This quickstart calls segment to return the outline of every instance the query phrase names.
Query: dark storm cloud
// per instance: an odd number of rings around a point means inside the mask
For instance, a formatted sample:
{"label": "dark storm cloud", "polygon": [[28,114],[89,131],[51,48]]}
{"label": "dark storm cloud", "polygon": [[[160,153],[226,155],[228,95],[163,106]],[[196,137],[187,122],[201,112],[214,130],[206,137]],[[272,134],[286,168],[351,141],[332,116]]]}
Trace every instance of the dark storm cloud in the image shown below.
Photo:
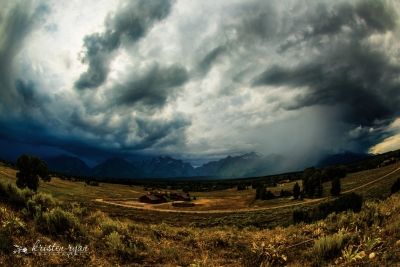
{"label": "dark storm cloud", "polygon": [[43,16],[48,12],[48,8],[44,5],[40,5],[32,10],[32,6],[28,2],[24,4],[20,3],[16,5],[2,16],[2,22],[0,26],[0,77],[0,99],[1,97],[0,107],[6,105],[17,105],[16,101],[24,101],[24,97],[22,94],[22,99],[18,99],[18,96],[15,85],[19,83],[14,81],[15,77],[13,71],[14,63],[14,59],[19,52],[26,38],[30,31]]}
{"label": "dark storm cloud", "polygon": [[35,84],[31,81],[27,81],[27,82],[20,79],[16,79],[15,86],[16,90],[19,94],[23,101],[22,102],[25,106],[31,108],[40,106],[42,102],[44,99],[44,97],[39,95],[36,91]]}
{"label": "dark storm cloud", "polygon": [[227,52],[227,48],[224,46],[218,46],[210,51],[200,62],[198,65],[198,66],[200,73],[204,75],[207,74],[212,67],[214,63],[218,60],[218,58],[225,54]]}
{"label": "dark storm cloud", "polygon": [[113,57],[113,53],[119,48],[124,38],[133,43],[136,42],[146,34],[153,24],[167,17],[171,8],[172,2],[168,0],[156,0],[152,1],[140,0],[135,1],[128,1],[127,5],[120,8],[116,14],[107,18],[105,25],[106,29],[103,33],[96,33],[86,36],[84,40],[85,54],[82,61],[88,64],[88,70],[79,77],[75,84],[76,88],[80,89],[91,88],[95,88],[99,86],[106,80],[109,70],[109,64]]}
{"label": "dark storm cloud", "polygon": [[184,144],[186,139],[186,135],[184,133],[185,129],[190,125],[190,121],[180,116],[178,116],[171,121],[167,120],[158,120],[148,121],[150,120],[137,119],[136,122],[138,126],[138,136],[142,139],[141,143],[134,147],[136,149],[150,148],[165,147],[169,145],[179,146],[180,144]]}
{"label": "dark storm cloud", "polygon": [[[78,139],[62,147],[68,151],[75,152],[78,148],[91,150],[97,146],[99,150],[109,151],[115,154],[133,152],[138,153],[142,153],[146,150],[155,153],[155,148],[162,149],[172,145],[177,146],[183,146],[186,140],[186,136],[185,132],[187,128],[191,123],[189,119],[182,114],[175,114],[171,117],[162,119],[146,115],[139,112],[136,116],[131,116],[128,109],[120,108],[121,113],[120,122],[116,127],[109,126],[110,121],[116,110],[109,109],[108,113],[102,113],[102,118],[96,121],[90,120],[91,116],[83,111],[74,111],[68,119],[69,124],[76,130],[81,131],[83,135],[86,133],[90,133],[92,137],[85,140]],[[108,142],[101,142],[105,136],[108,136]],[[71,151],[69,147],[74,143],[75,151]]]}
{"label": "dark storm cloud", "polygon": [[225,25],[224,31],[229,31],[230,28],[234,28],[237,34],[237,41],[240,43],[263,42],[267,41],[277,34],[279,26],[277,25],[280,23],[276,8],[271,2],[265,1],[255,1],[247,3],[240,4],[236,10],[232,13],[233,20]]}
{"label": "dark storm cloud", "polygon": [[[337,106],[337,113],[342,114],[343,121],[354,125],[374,126],[379,120],[387,120],[388,124],[398,113],[399,99],[398,94],[400,87],[397,77],[400,72],[400,66],[391,63],[389,55],[373,46],[364,42],[367,37],[374,33],[383,33],[394,29],[396,22],[391,9],[382,2],[372,1],[364,1],[354,6],[347,4],[339,5],[328,11],[321,6],[317,9],[320,13],[315,14],[312,23],[304,26],[310,26],[312,30],[307,32],[300,40],[292,43],[293,49],[298,45],[305,42],[308,46],[317,48],[319,52],[315,56],[311,53],[294,66],[286,66],[282,64],[276,64],[270,67],[256,78],[253,84],[255,86],[268,85],[280,86],[284,85],[306,91],[291,104],[284,108],[293,110],[308,106],[323,105]],[[330,37],[325,43],[319,39],[322,34]]]}
{"label": "dark storm cloud", "polygon": [[[309,41],[308,46],[312,45],[316,46],[321,45],[321,38],[325,36],[334,36],[338,34],[343,34],[346,30],[346,28],[351,29],[352,39],[360,40],[374,32],[384,32],[395,29],[396,23],[396,15],[390,5],[383,1],[365,0],[367,1],[358,1],[356,5],[348,3],[340,3],[333,6],[329,6],[321,3],[314,9],[310,10],[306,16],[306,22],[310,28],[306,28],[301,20],[293,24],[293,30],[297,30],[294,35],[279,46],[278,52],[284,52],[288,49],[293,47],[305,41]],[[299,26],[304,28],[298,30]]]}
{"label": "dark storm cloud", "polygon": [[369,27],[378,31],[383,32],[394,29],[396,25],[396,16],[394,12],[393,6],[386,4],[388,2],[382,1],[366,0],[368,1],[362,1],[356,8],[356,12],[359,17],[362,18]]}
{"label": "dark storm cloud", "polygon": [[[362,150],[382,139],[386,127],[399,112],[398,52],[392,42],[398,39],[397,11],[385,1],[267,1],[255,0],[236,2],[176,2],[180,5],[172,12],[172,1],[152,0],[128,1],[104,20],[104,29],[96,33],[88,32],[83,41],[82,60],[89,68],[71,83],[70,77],[75,77],[74,68],[63,69],[56,55],[65,53],[59,49],[71,49],[71,54],[78,53],[73,45],[57,45],[74,26],[64,24],[68,16],[81,16],[73,3],[67,11],[60,11],[60,3],[51,2],[57,10],[35,35],[29,34],[47,9],[43,6],[39,8],[23,4],[17,5],[7,13],[0,11],[0,139],[50,146],[91,158],[146,153],[170,153],[181,157],[184,152],[199,157],[224,156],[232,151],[255,150],[266,153],[280,153],[292,157],[294,150],[300,156],[292,161],[294,165],[303,157],[343,149]],[[28,53],[43,52],[38,46],[54,41],[54,58],[42,60]],[[206,16],[199,16],[199,6],[210,13]],[[112,61],[121,55],[128,56],[131,60]],[[89,28],[98,24],[96,20],[86,22]],[[57,31],[50,30],[49,25],[58,25]],[[16,57],[25,45],[23,57]],[[64,19],[53,18],[59,14],[65,15]]]}
{"label": "dark storm cloud", "polygon": [[[188,80],[188,75],[186,69],[179,65],[172,65],[164,67],[156,65],[143,75],[127,81],[123,84],[113,85],[112,90],[118,102],[118,112],[112,106],[108,106],[103,110],[97,110],[97,114],[90,114],[83,100],[81,108],[62,114],[52,112],[54,108],[62,108],[39,88],[39,83],[24,76],[24,73],[16,72],[13,66],[15,59],[30,33],[48,10],[43,6],[39,6],[32,10],[32,6],[20,4],[14,7],[7,13],[2,14],[1,36],[2,40],[0,48],[0,107],[7,112],[7,116],[0,116],[0,139],[10,142],[26,143],[35,146],[44,145],[58,148],[75,154],[92,158],[106,157],[112,155],[131,155],[153,147],[162,148],[173,144],[178,146],[185,141],[185,131],[190,122],[185,116],[178,115],[165,120],[156,119],[140,113],[135,117],[124,115],[130,113],[130,106],[134,105],[147,106],[151,109],[161,107],[167,102],[168,98],[176,94],[177,88]],[[106,22],[106,32],[102,34],[93,34],[85,38],[88,50],[87,58],[90,62],[88,74],[91,68],[105,68],[105,76],[108,71],[108,62],[114,50],[118,48],[123,40],[134,42],[143,37],[154,22],[163,18],[168,14],[171,2],[167,1],[138,1],[118,11],[115,16],[110,16]],[[121,115],[122,120],[118,128],[106,126],[115,114]],[[66,98],[61,98],[60,105],[71,105]],[[99,115],[103,118],[99,120],[92,119]],[[78,100],[74,108],[81,106]]]}
{"label": "dark storm cloud", "polygon": [[134,106],[139,105],[150,109],[163,107],[169,98],[177,94],[177,89],[185,83],[189,78],[186,69],[178,65],[174,65],[166,67],[160,67],[159,65],[155,65],[150,70],[140,77],[133,77],[129,80],[124,82],[125,83],[115,85],[109,92],[111,94],[108,98],[112,100],[112,105],[123,105]]}
{"label": "dark storm cloud", "polygon": [[44,127],[30,118],[32,108],[39,106],[37,101],[39,96],[35,93],[35,87],[33,82],[26,82],[17,78],[14,72],[15,62],[15,58],[23,47],[25,40],[31,31],[49,10],[44,4],[34,7],[28,2],[15,4],[11,9],[2,9],[2,17],[0,27],[0,111],[0,137],[3,139],[9,139],[18,140],[22,142],[31,142],[30,135],[35,136],[35,132],[42,132]]}

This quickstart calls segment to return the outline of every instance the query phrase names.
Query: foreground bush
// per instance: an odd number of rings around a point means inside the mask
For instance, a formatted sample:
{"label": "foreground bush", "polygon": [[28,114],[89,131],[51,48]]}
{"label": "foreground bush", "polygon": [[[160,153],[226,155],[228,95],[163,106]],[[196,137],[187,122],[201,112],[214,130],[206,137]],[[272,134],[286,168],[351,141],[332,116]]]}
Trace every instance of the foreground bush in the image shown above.
{"label": "foreground bush", "polygon": [[25,207],[27,202],[34,194],[34,192],[28,189],[20,189],[13,185],[0,181],[0,199],[2,199],[7,202],[16,207],[19,208]]}
{"label": "foreground bush", "polygon": [[44,193],[40,192],[32,196],[32,198],[28,200],[26,204],[26,208],[28,215],[33,216],[41,216],[42,213],[47,211],[56,206],[57,205],[57,201],[51,195]]}
{"label": "foreground bush", "polygon": [[72,239],[74,239],[80,235],[82,235],[81,227],[77,217],[73,213],[66,211],[59,207],[56,207],[48,212],[44,212],[41,216],[36,218],[36,222],[39,228],[43,232],[48,233],[54,235],[64,235]]}
{"label": "foreground bush", "polygon": [[13,237],[26,232],[26,224],[18,217],[13,213],[4,208],[0,208],[0,251],[7,253],[10,253],[13,245],[12,239]]}
{"label": "foreground bush", "polygon": [[339,255],[342,249],[345,245],[347,240],[347,235],[346,235],[341,231],[337,232],[339,233],[333,235],[325,236],[315,241],[313,249],[313,254],[318,262],[325,260],[331,259]]}

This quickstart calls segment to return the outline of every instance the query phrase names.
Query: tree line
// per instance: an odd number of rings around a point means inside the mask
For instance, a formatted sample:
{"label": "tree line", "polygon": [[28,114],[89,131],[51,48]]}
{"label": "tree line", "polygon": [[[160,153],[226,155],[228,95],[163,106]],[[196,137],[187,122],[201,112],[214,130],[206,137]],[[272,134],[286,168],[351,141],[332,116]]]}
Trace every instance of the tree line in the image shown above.
{"label": "tree line", "polygon": [[[341,183],[340,179],[346,176],[346,171],[344,167],[336,166],[338,167],[328,167],[321,170],[313,167],[305,169],[301,177],[302,183],[302,189],[297,181],[294,185],[292,191],[281,190],[279,197],[284,197],[293,196],[294,199],[302,199],[306,197],[311,198],[317,198],[322,197],[323,193],[323,183],[331,180],[331,185],[330,194],[333,196],[339,196],[341,191]],[[261,184],[256,187],[256,199],[266,200],[271,199],[276,197],[266,186]],[[238,190],[243,190],[242,186],[238,186]]]}

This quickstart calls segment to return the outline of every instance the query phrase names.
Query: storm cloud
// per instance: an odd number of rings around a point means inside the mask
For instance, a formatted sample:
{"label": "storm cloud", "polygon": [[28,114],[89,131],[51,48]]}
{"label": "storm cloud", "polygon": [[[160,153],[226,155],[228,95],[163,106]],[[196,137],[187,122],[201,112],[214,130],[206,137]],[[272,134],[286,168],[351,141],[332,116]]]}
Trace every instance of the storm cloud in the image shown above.
{"label": "storm cloud", "polygon": [[[4,9],[1,15],[0,36],[0,95],[1,99],[0,106],[3,114],[10,105],[14,105],[19,102],[33,101],[34,89],[32,84],[26,86],[20,79],[14,82],[15,74],[13,71],[15,67],[15,58],[20,50],[23,46],[26,38],[39,20],[40,21],[47,12],[47,7],[43,4],[34,8],[28,2],[25,4],[19,3],[14,6]],[[0,1],[1,4],[5,6],[7,5],[6,1]],[[20,89],[14,90],[16,85]]]}
{"label": "storm cloud", "polygon": [[[392,7],[383,2],[371,1],[362,1],[353,6],[347,3],[337,5],[332,7],[320,6],[316,9],[317,13],[303,26],[307,29],[298,40],[284,43],[285,49],[279,48],[280,53],[288,53],[289,46],[294,54],[296,49],[302,50],[306,47],[314,52],[307,51],[306,57],[294,65],[274,64],[254,79],[253,86],[269,85],[274,86],[287,86],[294,89],[301,88],[306,92],[297,97],[289,104],[282,107],[288,110],[297,110],[305,107],[321,105],[333,106],[340,115],[342,121],[354,126],[371,127],[381,127],[383,121],[386,125],[398,116],[399,96],[400,83],[397,78],[400,69],[398,63],[391,60],[393,56],[382,50],[376,45],[368,42],[369,38],[394,31],[396,24],[396,19]],[[372,144],[367,142],[366,147]],[[378,132],[375,137],[379,139]]]}
{"label": "storm cloud", "polygon": [[[28,143],[32,146],[45,146],[95,160],[111,156],[146,156],[166,154],[188,160],[203,162],[225,156],[254,151],[266,154],[280,155],[286,170],[293,170],[314,164],[325,155],[349,150],[355,152],[381,151],[382,147],[395,147],[399,139],[392,126],[399,116],[400,93],[399,4],[395,1],[356,0],[352,1],[267,1],[256,0],[210,1],[161,1],[93,1],[82,3],[51,1],[13,2],[0,0],[0,111],[0,138],[9,142]],[[390,143],[378,145],[385,140]]]}
{"label": "storm cloud", "polygon": [[157,65],[151,67],[149,71],[144,74],[143,76],[128,80],[121,84],[113,87],[111,93],[114,93],[114,99],[110,97],[113,101],[112,105],[128,105],[132,106],[138,104],[152,108],[155,108],[164,106],[169,97],[173,97],[176,93],[176,89],[188,80],[188,74],[184,67],[178,66],[171,66],[163,68]]}
{"label": "storm cloud", "polygon": [[102,84],[106,80],[109,70],[109,66],[110,62],[114,56],[114,52],[119,48],[124,39],[128,42],[136,42],[145,35],[147,31],[151,28],[154,23],[163,19],[169,14],[171,7],[171,1],[167,0],[161,0],[149,1],[142,0],[138,1],[131,1],[124,5],[122,5],[117,13],[107,17],[105,24],[105,31],[101,33],[96,33],[86,36],[84,40],[85,53],[83,57],[83,62],[88,64],[88,68],[86,72],[82,73],[75,85],[77,89],[95,88]]}

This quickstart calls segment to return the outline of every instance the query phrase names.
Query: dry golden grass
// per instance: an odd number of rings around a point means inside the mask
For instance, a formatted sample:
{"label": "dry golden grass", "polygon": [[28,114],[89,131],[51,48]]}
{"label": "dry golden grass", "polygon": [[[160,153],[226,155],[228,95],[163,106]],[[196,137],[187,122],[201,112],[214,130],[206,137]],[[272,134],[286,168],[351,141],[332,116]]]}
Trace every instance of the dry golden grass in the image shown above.
{"label": "dry golden grass", "polygon": [[[69,217],[79,219],[80,236],[70,237],[68,231],[60,233],[49,232],[40,227],[43,223],[40,218],[35,220],[6,204],[0,204],[1,233],[0,238],[4,237],[5,229],[13,229],[12,242],[18,244],[32,244],[39,238],[45,243],[59,243],[67,246],[71,239],[89,246],[89,252],[78,257],[68,258],[55,255],[29,256],[16,256],[9,252],[0,251],[0,266],[43,266],[54,265],[77,266],[244,266],[313,266],[332,264],[347,266],[351,264],[358,266],[396,266],[400,261],[400,195],[397,194],[383,201],[368,201],[361,212],[357,214],[350,212],[330,215],[327,219],[310,224],[291,225],[287,227],[278,226],[272,229],[265,229],[263,225],[271,225],[275,221],[283,221],[292,214],[290,208],[271,211],[242,213],[227,216],[218,214],[208,215],[196,215],[168,214],[130,209],[129,213],[119,207],[91,205],[93,198],[105,195],[112,198],[112,191],[125,199],[130,190],[141,192],[141,188],[118,185],[102,184],[98,187],[85,187],[83,183],[55,179],[48,183],[42,183],[40,191],[53,193],[56,199],[62,202],[62,209],[66,210]],[[345,181],[344,186],[359,186],[364,181],[371,181],[393,169],[393,165],[388,167],[354,175],[364,175],[368,178],[359,178],[356,183]],[[237,191],[225,190],[209,193],[209,198],[213,199],[232,196]],[[4,180],[14,183],[15,171],[2,167],[1,173]],[[81,198],[81,205],[70,205],[70,201]],[[389,184],[393,177],[388,175],[388,181],[383,180],[382,185]],[[173,218],[177,224],[169,223],[168,218]],[[370,188],[361,191],[366,193],[374,191]],[[262,227],[245,227],[248,224]],[[252,191],[244,191],[242,197]],[[203,193],[202,199],[206,199],[207,193]],[[208,227],[200,227],[195,225],[203,225]]]}

